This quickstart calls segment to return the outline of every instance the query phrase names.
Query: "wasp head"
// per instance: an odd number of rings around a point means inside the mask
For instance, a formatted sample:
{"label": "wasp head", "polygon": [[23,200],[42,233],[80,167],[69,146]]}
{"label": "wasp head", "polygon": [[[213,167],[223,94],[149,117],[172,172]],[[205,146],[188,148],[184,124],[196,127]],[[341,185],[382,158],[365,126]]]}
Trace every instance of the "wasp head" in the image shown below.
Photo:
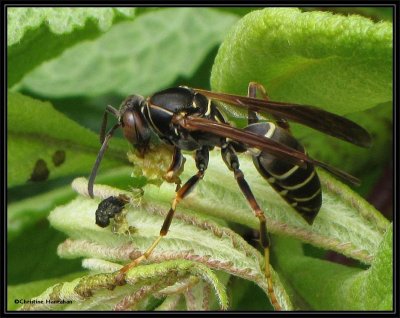
{"label": "wasp head", "polygon": [[[89,178],[88,187],[88,194],[92,197],[94,196],[93,189],[95,178],[101,161],[108,146],[109,141],[113,135],[114,131],[119,127],[122,127],[124,135],[129,141],[139,152],[142,157],[148,148],[151,135],[151,131],[147,124],[147,122],[142,113],[142,109],[145,105],[146,101],[142,96],[136,95],[131,95],[125,99],[118,110],[109,105],[106,107],[100,132],[100,142],[102,145],[100,149],[91,173]],[[119,123],[115,124],[106,134],[107,120],[107,116],[109,113],[117,117]]]}
{"label": "wasp head", "polygon": [[141,96],[137,95],[131,95],[126,98],[121,105],[119,112],[119,121],[123,130],[123,133],[126,139],[142,154],[145,152],[148,147],[151,135],[151,131],[148,126],[147,122],[142,113],[142,109],[146,103],[145,99]]}

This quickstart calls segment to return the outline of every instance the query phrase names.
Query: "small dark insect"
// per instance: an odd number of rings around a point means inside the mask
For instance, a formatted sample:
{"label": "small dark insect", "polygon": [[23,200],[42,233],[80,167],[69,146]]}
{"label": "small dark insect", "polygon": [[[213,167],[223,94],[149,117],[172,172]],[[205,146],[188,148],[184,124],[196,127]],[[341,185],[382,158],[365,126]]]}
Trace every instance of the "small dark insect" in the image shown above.
{"label": "small dark insect", "polygon": [[95,214],[96,216],[96,224],[102,227],[107,227],[110,223],[110,219],[115,217],[119,213],[123,210],[124,206],[129,202],[128,198],[122,195],[117,196],[119,197],[111,196],[101,202],[98,207]]}
{"label": "small dark insect", "polygon": [[[265,217],[239,167],[238,153],[247,151],[251,153],[255,165],[258,171],[269,183],[310,225],[319,211],[322,203],[322,198],[320,181],[314,167],[318,166],[351,183],[358,184],[359,180],[345,172],[309,157],[304,148],[291,133],[288,120],[294,121],[359,146],[370,147],[371,139],[367,131],[355,123],[345,118],[312,106],[270,101],[263,86],[252,81],[248,87],[248,97],[190,88],[183,86],[164,90],[147,98],[137,95],[132,95],[125,99],[118,111],[111,106],[107,106],[103,119],[100,136],[101,147],[89,179],[88,194],[93,198],[93,184],[100,163],[110,139],[117,128],[122,127],[124,135],[137,150],[144,156],[148,148],[151,135],[155,135],[165,143],[174,146],[174,155],[167,173],[171,181],[178,175],[184,161],[181,150],[194,151],[197,173],[193,176],[177,190],[170,209],[161,228],[159,236],[143,255],[123,267],[118,276],[122,282],[126,272],[149,256],[162,238],[167,234],[178,203],[187,196],[204,176],[209,160],[209,151],[217,147],[221,149],[221,155],[228,169],[232,171],[240,189],[260,223],[260,240],[265,256],[265,273],[270,301],[276,310],[281,309],[276,297],[270,272],[269,259],[270,244],[267,232]],[[248,125],[242,129],[233,127],[225,119],[221,111],[219,102],[247,110]],[[107,117],[109,112],[119,120],[106,134]],[[271,115],[274,120],[261,122],[258,117],[263,114]],[[263,97],[257,99],[257,92]]]}
{"label": "small dark insect", "polygon": [[53,155],[52,158],[53,164],[57,167],[64,163],[66,156],[66,155],[65,151],[61,150],[57,150]]}
{"label": "small dark insect", "polygon": [[30,177],[29,181],[38,182],[44,181],[48,179],[50,172],[45,161],[42,159],[38,159],[36,163],[35,164],[34,169]]}

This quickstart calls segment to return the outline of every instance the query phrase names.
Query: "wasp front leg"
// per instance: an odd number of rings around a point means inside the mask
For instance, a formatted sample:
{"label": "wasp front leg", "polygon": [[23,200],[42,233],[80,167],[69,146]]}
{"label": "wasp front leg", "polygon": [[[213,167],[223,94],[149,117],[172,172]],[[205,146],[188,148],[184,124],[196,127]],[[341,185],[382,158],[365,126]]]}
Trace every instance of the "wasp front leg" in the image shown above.
{"label": "wasp front leg", "polygon": [[203,177],[207,168],[209,159],[209,150],[206,146],[196,151],[195,158],[196,165],[198,172],[189,179],[180,189],[176,191],[175,197],[171,205],[171,207],[167,215],[161,228],[159,236],[151,245],[141,256],[134,260],[130,263],[121,268],[117,277],[117,282],[124,282],[124,276],[127,271],[141,263],[143,260],[148,259],[151,254],[163,237],[167,235],[170,226],[175,212],[178,204],[194,189],[197,184]]}
{"label": "wasp front leg", "polygon": [[228,167],[233,172],[240,189],[248,202],[255,215],[259,219],[260,225],[260,242],[264,250],[265,274],[268,287],[268,293],[271,303],[276,311],[280,311],[282,309],[278,302],[274,291],[270,268],[270,241],[268,235],[265,215],[258,204],[252,192],[250,187],[245,179],[243,172],[239,169],[239,161],[235,151],[232,145],[226,142],[221,148],[222,157],[225,163]]}
{"label": "wasp front leg", "polygon": [[[262,84],[255,82],[250,82],[248,86],[248,97],[255,98],[257,98],[257,93],[259,92],[262,98],[268,102],[269,98],[265,88]],[[277,125],[282,128],[290,132],[290,127],[288,122],[286,119],[278,117],[279,116],[274,116]],[[256,123],[260,120],[259,119],[256,113],[250,109],[248,111],[248,124]]]}
{"label": "wasp front leg", "polygon": [[178,147],[174,147],[174,150],[171,163],[166,173],[163,178],[168,182],[170,183],[174,183],[177,185],[176,190],[177,191],[180,189],[181,185],[181,180],[179,177],[182,172],[183,172],[184,166],[186,160],[182,154],[180,149]]}

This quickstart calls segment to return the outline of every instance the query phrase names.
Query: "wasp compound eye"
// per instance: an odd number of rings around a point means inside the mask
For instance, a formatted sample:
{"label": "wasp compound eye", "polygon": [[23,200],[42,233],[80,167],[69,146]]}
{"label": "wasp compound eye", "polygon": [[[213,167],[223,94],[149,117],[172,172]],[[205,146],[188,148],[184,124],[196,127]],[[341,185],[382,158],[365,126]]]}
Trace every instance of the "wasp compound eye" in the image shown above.
{"label": "wasp compound eye", "polygon": [[126,110],[122,116],[122,124],[124,136],[128,139],[131,144],[135,146],[142,146],[148,144],[150,137],[150,132],[148,127],[145,121],[139,112],[130,110]]}

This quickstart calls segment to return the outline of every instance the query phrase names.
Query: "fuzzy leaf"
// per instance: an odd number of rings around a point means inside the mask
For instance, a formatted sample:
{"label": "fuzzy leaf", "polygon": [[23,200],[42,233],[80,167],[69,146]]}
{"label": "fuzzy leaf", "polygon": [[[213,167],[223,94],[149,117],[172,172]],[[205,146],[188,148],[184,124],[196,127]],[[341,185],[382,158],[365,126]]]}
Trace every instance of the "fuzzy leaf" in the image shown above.
{"label": "fuzzy leaf", "polygon": [[7,287],[7,301],[7,310],[15,310],[21,307],[20,300],[28,300],[42,293],[49,287],[61,281],[83,276],[86,273],[79,272],[60,277],[51,279],[36,281],[24,284],[16,285]]}
{"label": "fuzzy leaf", "polygon": [[[261,206],[266,212],[269,232],[290,236],[323,248],[334,250],[368,264],[373,260],[389,223],[375,210],[349,189],[322,172],[319,173],[323,188],[323,206],[312,227],[298,215],[261,178],[248,157],[241,155],[241,167]],[[224,246],[219,235],[216,242],[214,238],[216,227],[213,231],[214,235],[203,230],[198,233],[197,227],[181,227],[182,220],[191,220],[190,223],[201,224],[194,221],[192,213],[199,213],[243,224],[257,229],[259,225],[237,187],[236,182],[230,172],[224,173],[223,161],[216,158],[216,151],[210,154],[210,164],[204,179],[191,194],[180,205],[168,236],[160,243],[151,260],[163,259],[167,253],[193,249],[197,255],[207,256],[205,264],[214,267],[216,262],[208,262],[208,254],[224,263],[234,262],[234,270],[229,266],[215,267],[254,281],[262,287],[263,282],[252,274],[243,276],[243,272],[247,267],[254,274],[260,263],[253,263],[255,255],[247,252],[242,257],[234,247]],[[50,222],[58,229],[66,233],[71,239],[60,246],[59,253],[65,257],[73,257],[77,256],[103,258],[113,261],[120,259],[125,260],[134,250],[125,246],[126,237],[101,234],[104,230],[94,225],[94,212],[97,206],[92,200],[78,199],[67,206],[57,209],[50,215]],[[157,236],[165,214],[168,210],[174,189],[173,185],[163,184],[159,187],[150,184],[144,187],[143,207],[126,215],[129,224],[135,228],[131,236],[140,251],[144,251]],[[97,186],[94,193],[102,198],[120,194],[121,190]],[[182,177],[185,181],[195,170],[193,160],[188,158]],[[74,186],[80,193],[87,194],[85,183],[75,181]],[[121,250],[105,251],[110,249],[110,244],[124,246]],[[187,216],[182,219],[179,213],[183,209]],[[244,245],[237,250],[243,251]],[[279,294],[284,292],[278,287]],[[85,214],[87,219],[82,219]]]}
{"label": "fuzzy leaf", "polygon": [[[226,309],[227,303],[227,297],[225,291],[224,286],[220,284],[215,274],[205,266],[201,264],[189,261],[181,260],[174,260],[156,264],[136,267],[129,271],[126,276],[126,283],[124,286],[116,287],[114,273],[106,274],[100,274],[80,277],[70,282],[59,283],[49,288],[39,296],[32,299],[32,304],[23,305],[20,310],[125,310],[135,308],[144,297],[155,292],[162,292],[167,287],[171,286],[190,275],[196,276],[202,279],[213,287],[217,296],[220,301],[221,309]],[[105,289],[109,289],[108,293]]]}
{"label": "fuzzy leaf", "polygon": [[281,272],[302,299],[307,302],[312,310],[328,311],[333,310],[354,311],[373,311],[378,310],[389,311],[393,310],[393,265],[392,261],[393,245],[392,238],[393,234],[392,227],[388,227],[375,258],[370,268],[364,270],[356,268],[352,268],[310,257],[304,256],[299,243],[292,240],[282,238],[275,241],[276,248],[282,251],[278,256],[278,266]]}
{"label": "fuzzy leaf", "polygon": [[[125,217],[127,225],[123,222],[113,226],[114,230],[121,235],[115,235],[110,228],[101,228],[95,224],[94,214],[100,201],[80,197],[65,206],[56,208],[49,216],[49,220],[52,226],[68,235],[69,239],[59,246],[58,252],[60,256],[68,258],[83,257],[97,258],[115,262],[126,262],[131,258],[139,257],[151,244],[158,237],[161,225],[168,209],[167,205],[160,200],[150,201],[143,197],[143,205],[137,206],[137,199],[131,199],[132,205],[127,208]],[[158,244],[157,248],[149,258],[150,262],[158,262],[173,259],[185,259],[200,262],[212,268],[230,273],[254,281],[266,292],[266,283],[263,272],[263,258],[257,251],[246,243],[242,238],[232,231],[200,218],[196,217],[191,212],[183,214],[176,212],[169,234]],[[129,196],[129,192],[102,186],[96,186],[94,190],[96,196],[100,196],[102,199],[124,193]],[[274,274],[275,290],[282,304],[283,308],[290,309],[290,304],[284,292],[279,286],[279,281]],[[73,182],[73,187],[83,194],[87,194],[87,184],[82,179],[78,179]]]}
{"label": "fuzzy leaf", "polygon": [[382,156],[382,153],[390,153],[392,146],[392,138],[393,132],[392,115],[393,111],[391,102],[364,111],[345,116],[368,130],[372,139],[372,147],[367,149],[355,146],[351,144],[321,133],[316,132],[303,126],[292,129],[294,135],[300,137],[299,139],[312,157],[340,168],[360,178],[365,178],[367,171],[375,171],[386,164],[391,160],[391,156]]}
{"label": "fuzzy leaf", "polygon": [[[379,212],[345,185],[334,179],[322,170],[318,170],[322,186],[323,200],[322,207],[312,226],[308,225],[268,184],[259,174],[248,156],[240,155],[240,166],[255,196],[266,215],[269,232],[293,237],[325,249],[330,249],[368,264],[372,261],[375,254],[389,223]],[[204,178],[196,187],[192,194],[183,200],[178,209],[189,209],[206,215],[210,215],[258,229],[260,224],[252,212],[239,189],[232,174],[225,166],[217,151],[212,151],[210,155],[210,162]],[[174,190],[174,185],[164,183],[160,187],[150,186],[145,187],[145,197],[149,202],[156,201],[163,201],[167,205],[171,201]],[[187,158],[184,171],[181,178],[184,182],[196,171],[192,158]]]}
{"label": "fuzzy leaf", "polygon": [[[211,81],[213,90],[246,95],[249,81],[257,81],[264,85],[271,100],[314,105],[338,114],[344,114],[369,131],[372,137],[373,145],[371,149],[359,148],[301,125],[290,124],[294,135],[303,143],[311,157],[341,168],[348,172],[364,179],[369,172],[375,173],[388,163],[390,156],[382,156],[381,153],[391,153],[392,120],[392,24],[388,22],[375,23],[368,19],[356,15],[344,16],[320,11],[303,13],[298,9],[276,8],[269,8],[253,12],[245,16],[226,37],[218,52],[212,72]],[[234,112],[240,114],[244,112]]]}
{"label": "fuzzy leaf", "polygon": [[344,14],[342,15],[357,14],[366,17],[378,22],[382,20],[393,21],[393,7],[351,7],[348,6],[344,7],[302,7],[301,9],[305,11],[322,11],[320,10],[327,11],[331,11],[329,12]]}
{"label": "fuzzy leaf", "polygon": [[[193,74],[210,50],[222,41],[226,31],[239,17],[209,8],[170,8],[150,12],[140,16],[132,22],[126,22],[116,25],[106,34],[96,41],[83,43],[66,52],[58,59],[45,64],[24,79],[22,86],[26,89],[45,96],[60,97],[81,95],[82,96],[95,96],[112,92],[124,96],[136,93],[143,95],[151,94],[173,82],[178,76],[189,77]],[[79,64],[79,68],[70,66]]]}
{"label": "fuzzy leaf", "polygon": [[[79,125],[54,109],[50,104],[16,93],[10,92],[8,98],[8,186],[10,187],[28,182],[39,182],[64,176],[82,173],[87,175],[90,171],[100,147],[98,135]],[[112,140],[107,156],[102,163],[102,167],[109,167],[126,163],[127,142],[119,140]]]}
{"label": "fuzzy leaf", "polygon": [[392,100],[392,24],[388,22],[375,23],[368,19],[356,15],[346,17],[325,12],[302,12],[298,9],[278,8],[268,8],[247,14],[226,37],[218,53],[212,72],[211,83],[214,90],[233,93],[246,94],[247,86],[250,81],[256,81],[264,84],[272,100],[314,105],[339,114],[344,114],[364,110]]}
{"label": "fuzzy leaf", "polygon": [[109,29],[113,23],[134,17],[135,12],[135,8],[20,8],[7,8],[8,30],[8,86],[10,87],[16,83],[28,72],[43,62],[57,56],[67,48],[78,42],[88,39],[92,39]]}

